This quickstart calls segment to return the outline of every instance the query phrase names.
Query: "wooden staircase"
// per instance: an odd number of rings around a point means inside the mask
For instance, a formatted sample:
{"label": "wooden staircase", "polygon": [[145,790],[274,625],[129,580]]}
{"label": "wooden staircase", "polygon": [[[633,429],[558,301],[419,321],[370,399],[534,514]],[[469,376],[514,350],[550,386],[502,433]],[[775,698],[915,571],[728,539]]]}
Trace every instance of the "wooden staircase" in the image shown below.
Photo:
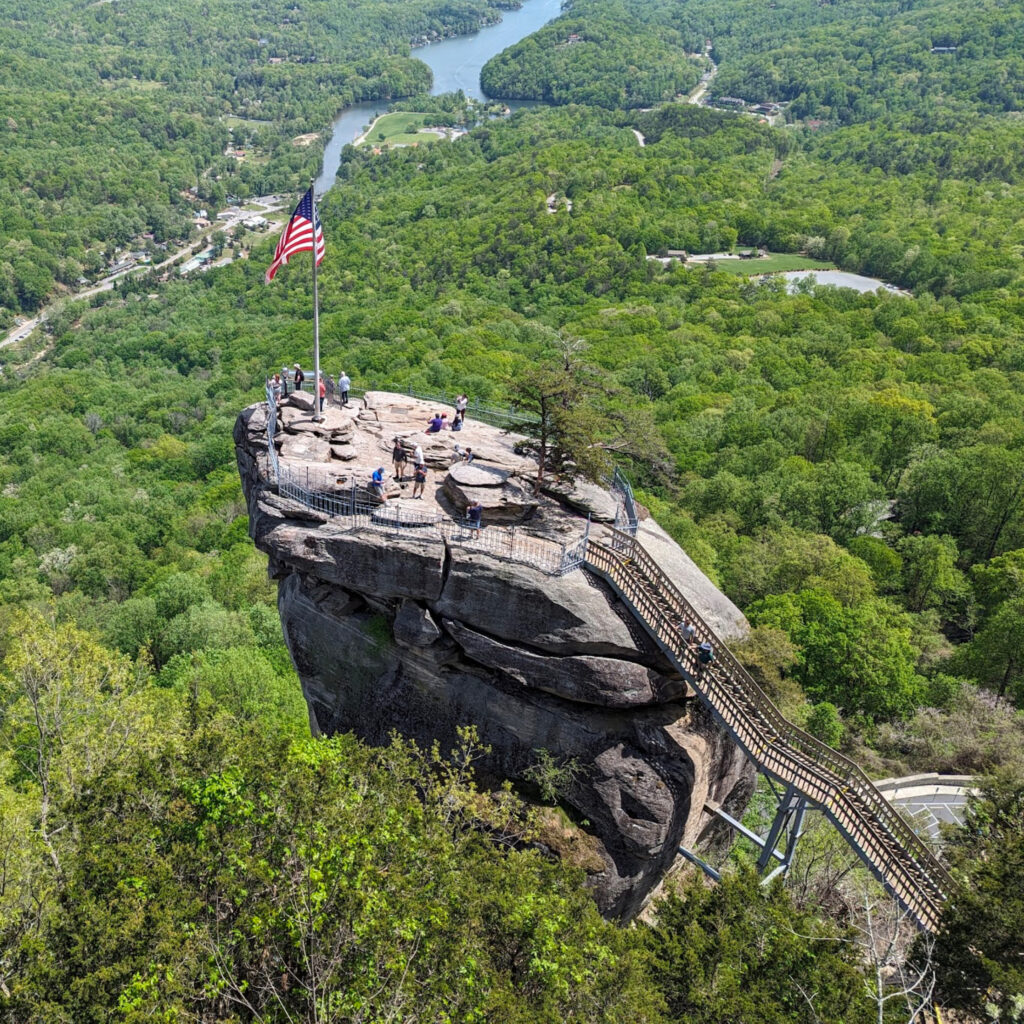
{"label": "wooden staircase", "polygon": [[[831,820],[881,883],[925,929],[936,930],[943,904],[952,890],[952,878],[919,837],[855,763],[789,722],[780,712],[634,537],[613,529],[608,544],[589,538],[585,559],[587,567],[608,582],[699,695],[760,771],[794,788]],[[685,616],[695,625],[695,642],[710,641],[715,649],[715,662],[707,667],[698,664],[695,651],[685,647],[678,627]]]}

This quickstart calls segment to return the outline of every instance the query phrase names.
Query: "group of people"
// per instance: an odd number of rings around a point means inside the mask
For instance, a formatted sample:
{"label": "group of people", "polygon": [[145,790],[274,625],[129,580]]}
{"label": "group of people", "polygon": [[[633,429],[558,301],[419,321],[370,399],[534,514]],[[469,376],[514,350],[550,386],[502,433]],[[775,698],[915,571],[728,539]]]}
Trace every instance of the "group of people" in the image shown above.
{"label": "group of people", "polygon": [[[351,384],[349,376],[342,370],[336,381],[329,375],[321,374],[318,380],[319,408],[322,413],[326,400],[337,394],[342,408],[347,406]],[[306,377],[299,363],[295,363],[290,376],[287,366],[283,366],[280,373],[275,373],[269,382],[275,401],[287,395],[290,378],[293,391],[302,391]],[[447,413],[435,413],[428,423],[426,433],[435,433],[445,429],[461,430],[469,400],[467,395],[461,393],[455,401],[455,416],[449,423]],[[421,499],[429,476],[421,444],[415,443],[412,458],[413,499]],[[395,480],[404,485],[409,459],[404,442],[397,435],[393,440],[392,460]],[[380,466],[372,472],[368,487],[369,492],[382,500],[386,500],[384,467]],[[467,520],[476,537],[482,525],[482,505],[477,501],[467,507]],[[461,448],[456,443],[453,462],[473,462],[475,456],[471,447]]]}
{"label": "group of people", "polygon": [[[418,442],[413,446],[412,459],[413,499],[422,499],[428,476],[428,471],[422,447]],[[394,473],[393,477],[400,485],[404,485],[409,462],[409,454],[402,438],[396,435],[393,439],[392,458]],[[466,509],[467,521],[474,536],[478,536],[482,526],[483,505],[475,500]],[[386,500],[384,485],[385,470],[382,465],[372,472],[369,490],[382,500]],[[456,461],[472,462],[474,458],[472,448],[461,449],[455,445]]]}
{"label": "group of people", "polygon": [[696,639],[696,626],[688,617],[684,617],[678,627],[684,647],[695,654],[699,667],[702,672],[715,661],[715,652],[712,643],[706,639],[697,644]]}
{"label": "group of people", "polygon": [[[347,407],[351,385],[351,378],[342,370],[336,381],[330,374],[321,374],[317,383],[317,389],[319,400],[319,411],[323,412],[326,400],[332,400],[336,392],[342,408]],[[273,375],[269,382],[275,401],[289,394],[289,381],[291,381],[293,391],[303,391],[306,375],[297,361],[290,374],[287,366],[283,366],[280,372]]]}
{"label": "group of people", "polygon": [[436,433],[448,429],[459,431],[463,428],[465,413],[468,403],[468,396],[461,394],[456,398],[454,417],[449,421],[447,412],[435,412],[427,422],[425,433]]}
{"label": "group of people", "polygon": [[[418,443],[414,447],[412,456],[413,468],[413,489],[411,497],[415,499],[422,498],[427,478],[428,472],[422,448]],[[394,479],[403,486],[409,459],[404,443],[400,437],[394,436],[393,441],[392,457],[394,470]],[[370,484],[370,491],[386,501],[384,489],[384,467],[382,466],[373,472]]]}

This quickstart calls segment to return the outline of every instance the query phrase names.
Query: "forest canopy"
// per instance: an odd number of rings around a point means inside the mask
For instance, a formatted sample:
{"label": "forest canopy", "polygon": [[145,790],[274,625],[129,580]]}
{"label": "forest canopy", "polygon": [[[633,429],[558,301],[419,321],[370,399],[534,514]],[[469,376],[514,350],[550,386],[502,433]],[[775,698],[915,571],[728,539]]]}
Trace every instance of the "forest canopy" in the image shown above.
{"label": "forest canopy", "polygon": [[[1012,4],[706,1],[642,4],[577,1],[557,21],[498,60],[488,73],[558,103],[483,122],[456,142],[375,154],[349,147],[321,209],[328,247],[320,278],[323,366],[350,372],[355,388],[391,387],[512,405],[551,355],[552,338],[569,339],[608,413],[651,431],[657,458],[618,454],[640,500],[753,623],[738,656],[793,720],[861,761],[873,776],[933,771],[1002,775],[981,797],[954,853],[958,882],[986,896],[1019,883],[1019,781],[1024,775],[1024,223],[1024,155],[1019,143],[1020,19]],[[470,751],[367,750],[349,737],[313,740],[263,558],[251,544],[230,433],[240,409],[262,399],[267,372],[310,356],[310,281],[296,264],[265,285],[271,239],[194,279],[138,274],[91,298],[49,304],[44,327],[0,354],[0,845],[7,859],[0,895],[0,1018],[11,1021],[288,1019],[314,1007],[330,1020],[419,1010],[431,1020],[878,1020],[851,935],[828,914],[855,915],[817,876],[788,893],[739,870],[716,889],[682,886],[653,925],[622,931],[599,920],[575,872],[529,844],[530,814],[512,792],[480,793]],[[322,132],[339,106],[359,98],[413,96],[430,84],[410,45],[495,19],[492,4],[308,4],[48,5],[10,0],[0,21],[0,303],[3,323],[98,275],[119,247],[187,239],[197,210],[269,190],[293,190],[317,168],[321,148],[293,145],[297,132]],[[1010,911],[958,901],[938,954],[954,966],[942,998],[978,1014],[990,989],[1013,1012],[1020,938]],[[719,252],[739,246],[806,255],[902,288],[864,293],[686,264],[668,252]],[[716,94],[790,102],[782,125],[663,99],[693,87],[711,39]],[[326,912],[312,915],[299,898],[310,881]]]}

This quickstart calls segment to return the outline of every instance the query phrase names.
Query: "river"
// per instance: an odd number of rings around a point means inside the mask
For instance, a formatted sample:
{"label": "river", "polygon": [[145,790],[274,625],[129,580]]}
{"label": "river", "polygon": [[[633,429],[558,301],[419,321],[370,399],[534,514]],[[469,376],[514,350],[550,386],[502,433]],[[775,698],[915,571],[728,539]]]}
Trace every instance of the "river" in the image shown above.
{"label": "river", "polygon": [[[518,10],[502,12],[502,21],[470,35],[456,37],[423,46],[413,51],[413,56],[428,64],[433,74],[432,96],[461,89],[469,98],[486,99],[480,87],[480,71],[487,61],[510,46],[536,31],[561,13],[561,0],[526,0]],[[331,137],[325,148],[322,170],[315,184],[316,194],[321,195],[333,186],[343,147],[353,142],[378,115],[386,112],[391,100],[379,100],[355,104],[342,111],[333,123]],[[532,104],[511,104],[512,107]]]}

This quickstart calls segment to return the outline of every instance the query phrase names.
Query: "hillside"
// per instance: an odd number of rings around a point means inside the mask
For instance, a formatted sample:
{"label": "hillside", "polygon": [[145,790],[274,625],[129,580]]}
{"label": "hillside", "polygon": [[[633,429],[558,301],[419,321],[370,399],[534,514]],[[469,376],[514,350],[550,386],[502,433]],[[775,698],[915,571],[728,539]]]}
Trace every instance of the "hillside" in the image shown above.
{"label": "hillside", "polygon": [[[612,67],[581,67],[591,104],[525,110],[424,150],[345,151],[337,185],[321,204],[328,251],[320,276],[323,365],[362,387],[455,394],[505,408],[535,368],[578,356],[588,421],[658,520],[756,627],[738,654],[791,717],[880,775],[917,771],[1004,774],[952,855],[977,895],[961,901],[941,955],[971,970],[946,976],[942,999],[980,1017],[986,997],[1009,1002],[1019,989],[1019,862],[1024,690],[1024,232],[1015,7],[948,4],[698,4],[648,7],[636,40],[676,17],[675,53],[684,89],[695,49],[713,39],[718,94],[790,102],[783,125],[677,103],[647,111],[614,109],[626,87]],[[812,866],[836,856],[819,831],[799,868],[803,888],[761,896],[742,868],[721,886],[662,904],[660,922],[623,932],[599,920],[574,866],[546,860],[530,842],[538,825],[512,795],[483,800],[472,781],[476,738],[463,735],[456,754],[313,741],[265,565],[251,541],[230,438],[237,412],[262,398],[266,374],[311,355],[310,286],[300,258],[265,286],[272,243],[193,280],[134,277],[107,294],[57,307],[44,330],[0,353],[0,828],[8,873],[0,898],[0,1015],[7,1021],[382,1019],[533,1021],[876,1020],[858,946],[833,942],[855,913],[863,876],[818,876]],[[3,12],[0,298],[5,323],[98,266],[116,244],[186,236],[194,209],[233,193],[292,188],[314,169],[320,151],[290,145],[355,97],[420,92],[427,81],[408,44],[493,18],[494,8],[421,4],[248,8],[55,7],[44,18],[30,3]],[[807,253],[906,288],[904,296],[786,285],[648,257],[738,246]],[[632,10],[577,3],[567,14],[584,34],[597,16],[614,44]],[[238,166],[222,155],[231,138],[259,156]],[[568,769],[537,761],[550,782]]]}

